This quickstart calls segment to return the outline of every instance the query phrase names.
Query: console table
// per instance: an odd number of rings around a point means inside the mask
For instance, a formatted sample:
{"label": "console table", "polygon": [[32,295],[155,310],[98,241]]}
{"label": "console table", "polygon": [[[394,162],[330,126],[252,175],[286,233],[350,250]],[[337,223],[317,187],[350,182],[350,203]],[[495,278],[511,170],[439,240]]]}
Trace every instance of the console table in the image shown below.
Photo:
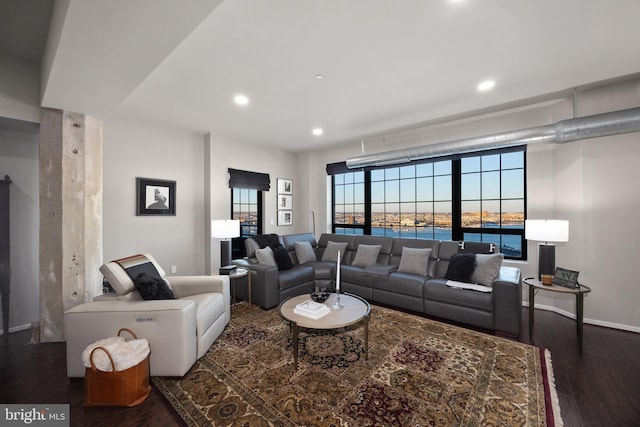
{"label": "console table", "polygon": [[544,285],[538,280],[532,277],[523,279],[523,283],[529,287],[529,337],[531,337],[533,332],[534,316],[535,296],[539,290],[575,295],[576,299],[576,321],[579,349],[582,353],[583,343],[583,321],[584,299],[584,295],[592,290],[587,286],[580,284],[578,288],[569,288],[553,284],[551,285]]}

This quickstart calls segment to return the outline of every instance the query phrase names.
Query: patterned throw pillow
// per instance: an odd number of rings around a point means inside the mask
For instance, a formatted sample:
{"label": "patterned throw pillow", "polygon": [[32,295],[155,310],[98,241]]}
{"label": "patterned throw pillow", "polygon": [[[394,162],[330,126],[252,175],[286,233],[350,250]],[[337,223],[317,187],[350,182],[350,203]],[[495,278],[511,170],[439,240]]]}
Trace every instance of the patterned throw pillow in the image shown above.
{"label": "patterned throw pillow", "polygon": [[255,251],[256,258],[260,264],[271,265],[269,266],[278,267],[274,256],[273,250],[268,246],[264,247],[266,248],[259,249]]}
{"label": "patterned throw pillow", "polygon": [[294,242],[294,247],[297,259],[299,264],[305,264],[303,263],[313,262],[317,261],[316,255],[309,241],[305,241],[299,242]]}
{"label": "patterned throw pillow", "polygon": [[348,243],[346,242],[338,242],[328,241],[326,247],[322,256],[322,261],[337,262],[337,257],[338,251],[340,251],[341,257],[341,262],[344,257]]}
{"label": "patterned throw pillow", "polygon": [[498,253],[496,254],[475,254],[475,261],[476,265],[470,279],[471,279],[472,283],[476,283],[490,287],[499,274],[504,257],[503,253]]}
{"label": "patterned throw pillow", "polygon": [[351,265],[364,268],[376,263],[379,253],[381,249],[381,245],[370,245],[360,244],[357,249],[355,257]]}
{"label": "patterned throw pillow", "polygon": [[428,261],[432,248],[415,248],[403,247],[399,266],[397,271],[403,273],[414,274],[423,276],[427,276]]}

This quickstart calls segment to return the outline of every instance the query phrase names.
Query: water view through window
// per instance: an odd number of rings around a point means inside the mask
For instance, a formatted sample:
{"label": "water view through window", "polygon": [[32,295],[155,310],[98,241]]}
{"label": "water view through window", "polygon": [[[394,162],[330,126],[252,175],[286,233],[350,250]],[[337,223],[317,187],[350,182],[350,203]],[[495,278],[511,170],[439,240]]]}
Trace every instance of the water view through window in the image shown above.
{"label": "water view through window", "polygon": [[333,175],[334,209],[334,232],[345,234],[368,234],[381,236],[422,238],[440,240],[458,240],[490,242],[495,243],[507,257],[519,259],[524,256],[525,182],[525,151],[497,153],[429,163],[421,163],[363,171],[348,172]]}

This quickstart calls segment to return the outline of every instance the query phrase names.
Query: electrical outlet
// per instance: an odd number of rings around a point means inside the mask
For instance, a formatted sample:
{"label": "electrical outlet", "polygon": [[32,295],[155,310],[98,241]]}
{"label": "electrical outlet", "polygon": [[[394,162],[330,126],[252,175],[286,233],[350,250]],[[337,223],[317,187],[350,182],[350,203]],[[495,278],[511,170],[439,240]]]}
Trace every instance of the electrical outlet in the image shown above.
{"label": "electrical outlet", "polygon": [[172,264],[170,271],[171,269],[171,273],[173,274],[177,273],[177,266],[173,265]]}

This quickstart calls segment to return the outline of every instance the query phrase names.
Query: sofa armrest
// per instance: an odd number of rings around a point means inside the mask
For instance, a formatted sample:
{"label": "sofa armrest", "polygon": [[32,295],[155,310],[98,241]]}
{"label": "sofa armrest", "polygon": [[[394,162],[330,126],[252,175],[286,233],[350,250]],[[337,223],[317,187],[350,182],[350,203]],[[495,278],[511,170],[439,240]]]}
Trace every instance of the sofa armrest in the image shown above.
{"label": "sofa armrest", "polygon": [[229,277],[222,275],[214,275],[208,276],[204,275],[202,276],[165,276],[165,278],[171,285],[178,298],[181,298],[193,295],[213,292],[222,293],[225,295],[225,300],[229,298],[229,291],[230,287],[229,282]]}
{"label": "sofa armrest", "polygon": [[495,330],[509,333],[518,336],[520,333],[522,305],[521,270],[515,267],[502,266],[499,275],[493,283],[494,307],[494,326]]}
{"label": "sofa armrest", "polygon": [[246,259],[237,259],[232,262],[238,266],[249,270],[253,272],[252,281],[252,302],[258,305],[264,309],[269,309],[275,307],[279,304],[280,295],[279,282],[279,270],[273,266],[252,262]]}
{"label": "sofa armrest", "polygon": [[148,301],[96,301],[81,304],[66,311],[64,315],[64,332],[66,343],[67,365],[67,376],[72,377],[84,377],[85,369],[82,359],[82,352],[89,345],[101,339],[115,336],[120,328],[129,328],[141,339],[147,339],[151,348],[150,365],[150,375],[181,376],[188,371],[195,361],[197,356],[196,317],[197,304],[189,300],[150,300]]}

